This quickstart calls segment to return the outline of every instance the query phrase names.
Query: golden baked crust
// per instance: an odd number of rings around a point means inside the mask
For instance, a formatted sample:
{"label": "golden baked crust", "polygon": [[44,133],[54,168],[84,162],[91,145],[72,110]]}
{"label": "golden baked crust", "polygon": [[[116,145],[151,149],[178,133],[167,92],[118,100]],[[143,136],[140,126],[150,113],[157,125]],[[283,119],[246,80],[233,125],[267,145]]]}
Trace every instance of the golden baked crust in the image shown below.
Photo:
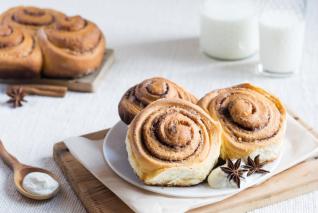
{"label": "golden baked crust", "polygon": [[149,105],[137,115],[130,125],[128,129],[126,145],[130,163],[138,177],[146,184],[153,185],[176,186],[186,186],[198,184],[205,179],[218,159],[220,151],[220,127],[218,123],[214,121],[198,106],[187,101],[176,99],[162,99],[154,102]]}
{"label": "golden baked crust", "polygon": [[38,38],[43,54],[44,59],[43,72],[44,75],[49,77],[64,78],[69,78],[78,77],[89,74],[97,70],[101,65],[104,57],[105,49],[105,41],[103,33],[100,30],[95,24],[78,16],[69,17],[65,16],[58,16],[52,27],[48,28],[43,28],[38,31]]}
{"label": "golden baked crust", "polygon": [[[34,7],[28,7],[20,6],[9,9],[0,15],[0,24],[8,26],[30,34],[35,42],[34,46],[37,51],[39,45],[40,47],[41,60],[42,74],[48,77],[63,78],[74,78],[83,76],[91,73],[97,70],[102,64],[104,57],[106,41],[103,34],[95,24],[78,16],[68,17],[62,13],[54,10]],[[34,75],[33,71],[36,70],[38,77],[38,63],[34,64],[34,59],[30,57],[31,59],[26,67],[20,66],[16,66],[17,61],[6,58],[2,60],[8,62],[1,65],[4,69],[2,71],[1,78],[30,78]],[[11,55],[12,51],[3,48],[2,54]],[[23,65],[27,62],[22,61],[19,65]],[[4,52],[8,50],[8,54]],[[32,69],[30,73],[30,65]]]}
{"label": "golden baked crust", "polygon": [[280,100],[264,90],[258,87],[246,83],[228,88],[216,90],[209,93],[199,100],[198,105],[208,112],[214,120],[218,120],[221,124],[223,129],[221,155],[223,159],[232,158],[244,158],[251,155],[261,154],[262,161],[272,161],[278,157],[283,141],[283,137],[285,133],[286,119],[286,111]]}
{"label": "golden baked crust", "polygon": [[42,27],[48,27],[52,26],[55,22],[57,16],[61,16],[64,14],[63,13],[50,9],[43,9],[35,7],[31,7],[17,6],[19,7],[14,7],[9,9],[2,14],[0,20],[1,23],[10,25],[10,26],[18,28],[22,28],[27,31],[31,33],[35,34],[38,29]]}
{"label": "golden baked crust", "polygon": [[32,78],[39,77],[41,69],[42,63],[42,57],[39,45],[38,44],[33,36],[24,30],[19,28],[4,24],[0,24],[0,78]]}
{"label": "golden baked crust", "polygon": [[196,97],[186,90],[180,86],[173,82],[167,79],[159,77],[155,77],[153,78],[147,79],[136,85],[132,87],[127,91],[125,93],[121,99],[118,106],[119,115],[122,121],[128,124],[132,121],[135,116],[145,107],[154,101],[164,98],[177,98],[192,102],[192,103],[196,103],[197,101]]}

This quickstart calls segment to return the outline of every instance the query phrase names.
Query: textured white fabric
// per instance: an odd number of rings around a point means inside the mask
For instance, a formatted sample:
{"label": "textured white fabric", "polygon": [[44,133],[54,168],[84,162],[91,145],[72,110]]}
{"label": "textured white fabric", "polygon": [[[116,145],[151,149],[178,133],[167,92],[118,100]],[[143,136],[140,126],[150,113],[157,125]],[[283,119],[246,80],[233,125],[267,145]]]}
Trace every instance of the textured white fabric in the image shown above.
{"label": "textured white fabric", "polygon": [[[3,94],[5,87],[0,85],[0,137],[5,143],[6,147],[22,161],[29,164],[47,168],[58,174],[62,181],[62,192],[55,198],[47,202],[34,202],[23,198],[15,190],[12,184],[12,175],[9,169],[0,161],[0,212],[86,212],[70,188],[52,158],[52,147],[55,142],[71,136],[78,135],[112,126],[119,119],[117,113],[117,104],[124,91],[130,86],[148,77],[156,75],[164,76],[186,87],[199,97],[213,89],[247,81],[254,83],[271,91],[278,96],[305,120],[317,130],[318,116],[317,110],[318,104],[318,10],[318,0],[308,0],[308,15],[306,41],[301,73],[290,78],[274,79],[260,76],[255,74],[257,56],[242,62],[224,62],[211,60],[199,52],[198,44],[199,24],[199,18],[198,14],[200,1],[190,0],[89,0],[58,0],[54,1],[30,0],[26,4],[59,9],[71,15],[80,14],[96,22],[105,32],[109,46],[115,49],[116,63],[96,93],[92,94],[68,93],[64,99],[39,97],[27,97],[28,102],[23,108],[11,109],[4,103],[8,98]],[[256,212],[317,212],[318,206],[318,190],[305,195],[254,211]],[[25,0],[0,1],[0,10],[4,10],[9,7],[24,4]]]}

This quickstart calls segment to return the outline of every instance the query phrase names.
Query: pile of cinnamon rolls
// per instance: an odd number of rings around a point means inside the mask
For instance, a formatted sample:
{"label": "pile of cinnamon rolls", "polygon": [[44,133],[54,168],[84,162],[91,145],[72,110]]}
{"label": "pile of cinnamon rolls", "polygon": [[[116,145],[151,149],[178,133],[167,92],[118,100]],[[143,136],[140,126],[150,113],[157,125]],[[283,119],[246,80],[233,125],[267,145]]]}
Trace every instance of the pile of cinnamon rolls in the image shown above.
{"label": "pile of cinnamon rolls", "polygon": [[170,80],[156,77],[144,81],[130,88],[123,96],[118,106],[120,119],[129,126],[126,139],[126,147],[130,164],[136,174],[145,184],[165,186],[189,186],[198,184],[205,180],[219,159],[245,159],[249,156],[254,157],[259,155],[261,161],[272,161],[278,158],[283,144],[286,122],[286,111],[280,100],[266,91],[250,84],[242,84],[227,88],[215,90],[207,94],[199,100],[188,91]]}
{"label": "pile of cinnamon rolls", "polygon": [[105,50],[105,39],[103,34],[96,24],[79,16],[67,16],[61,12],[49,9],[43,9],[32,7],[16,7],[8,10],[0,15],[0,78],[35,78],[43,75],[47,77],[62,78],[73,78],[82,76],[93,72],[100,67],[103,61]]}

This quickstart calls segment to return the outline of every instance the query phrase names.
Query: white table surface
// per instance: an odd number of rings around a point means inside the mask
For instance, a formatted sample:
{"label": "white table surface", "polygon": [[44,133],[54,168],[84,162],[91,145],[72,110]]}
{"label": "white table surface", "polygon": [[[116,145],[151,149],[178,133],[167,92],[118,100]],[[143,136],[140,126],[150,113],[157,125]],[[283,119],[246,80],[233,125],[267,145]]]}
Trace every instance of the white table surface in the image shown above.
{"label": "white table surface", "polygon": [[[199,23],[199,11],[200,1],[190,0],[89,0],[74,1],[68,0],[45,1],[41,0],[28,1],[28,4],[58,9],[70,15],[79,14],[97,23],[105,33],[110,47],[115,49],[116,62],[95,94],[85,94],[69,92],[65,98],[27,97],[28,102],[24,107],[17,109],[11,109],[4,102],[8,99],[4,94],[5,86],[0,85],[0,137],[4,142],[7,148],[23,162],[29,164],[50,169],[58,175],[62,181],[62,190],[56,198],[46,202],[34,202],[23,198],[14,188],[11,171],[0,161],[0,212],[85,212],[80,202],[72,191],[52,158],[52,148],[54,143],[68,137],[99,130],[113,125],[119,118],[117,112],[117,104],[124,92],[132,85],[148,77],[155,76],[164,76],[186,87],[199,97],[213,89],[248,81],[268,89],[281,98],[291,109],[299,114],[306,121],[317,129],[318,119],[318,24],[318,0],[309,0],[306,41],[303,61],[300,73],[289,78],[276,79],[259,76],[252,71],[256,69],[257,56],[242,62],[225,62],[212,60],[200,53],[198,45]],[[302,196],[256,210],[253,212],[301,212],[306,213],[318,211],[318,190]],[[26,1],[9,0],[0,2],[1,11],[13,6],[22,4]]]}

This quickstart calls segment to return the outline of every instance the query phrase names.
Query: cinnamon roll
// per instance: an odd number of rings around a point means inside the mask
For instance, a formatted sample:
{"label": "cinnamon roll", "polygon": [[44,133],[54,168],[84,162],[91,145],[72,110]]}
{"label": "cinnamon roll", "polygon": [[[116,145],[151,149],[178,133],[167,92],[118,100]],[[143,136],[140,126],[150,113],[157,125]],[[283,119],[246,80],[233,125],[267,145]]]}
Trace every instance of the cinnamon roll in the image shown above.
{"label": "cinnamon roll", "polygon": [[124,123],[129,124],[138,113],[150,103],[159,99],[166,98],[176,98],[181,99],[195,103],[197,102],[197,99],[190,93],[184,89],[180,86],[173,82],[164,78],[158,77],[147,79],[136,85],[132,87],[124,94],[119,103],[118,107],[119,115],[121,119]]}
{"label": "cinnamon roll", "polygon": [[66,17],[68,16],[58,16],[52,27],[48,28],[43,28],[38,31],[38,37],[44,58],[43,74],[48,77],[65,78],[71,78],[83,76],[93,72],[101,66],[104,57],[105,47],[105,41],[103,33],[100,30],[94,23],[84,19],[80,16]]}
{"label": "cinnamon roll", "polygon": [[2,14],[1,18],[1,22],[5,24],[8,24],[13,27],[17,27],[22,28],[28,31],[29,32],[34,33],[41,27],[49,27],[53,25],[55,21],[57,16],[62,16],[63,14],[57,11],[49,9],[43,9],[35,7],[30,7],[18,6],[20,7],[15,7],[8,10]]}
{"label": "cinnamon roll", "polygon": [[40,74],[42,62],[42,57],[39,45],[35,40],[33,36],[22,29],[16,28],[16,27],[4,24],[0,24],[0,78],[33,78],[39,76]]}
{"label": "cinnamon roll", "polygon": [[187,101],[176,99],[161,99],[150,104],[136,116],[128,128],[126,143],[127,152],[130,164],[139,178],[146,184],[150,185],[179,186],[188,186],[197,184],[203,181],[207,176],[218,159],[220,151],[220,128],[219,124],[212,120],[207,113],[198,106]]}
{"label": "cinnamon roll", "polygon": [[286,119],[286,111],[280,100],[259,87],[254,86],[250,84],[242,84],[232,87],[213,91],[198,101],[198,105],[207,111],[212,117],[220,122],[223,130],[222,137],[221,158],[228,159],[246,158],[248,156],[254,157],[260,155],[261,161],[272,161],[278,157],[283,144],[283,138],[285,133]]}

